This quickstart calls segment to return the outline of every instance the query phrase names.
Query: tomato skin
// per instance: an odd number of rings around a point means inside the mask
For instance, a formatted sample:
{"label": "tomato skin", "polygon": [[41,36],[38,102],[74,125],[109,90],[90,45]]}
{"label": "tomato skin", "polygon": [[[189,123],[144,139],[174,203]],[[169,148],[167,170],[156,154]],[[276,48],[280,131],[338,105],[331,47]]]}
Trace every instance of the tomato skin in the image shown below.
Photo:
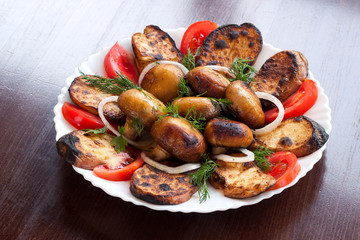
{"label": "tomato skin", "polygon": [[125,181],[130,180],[133,173],[144,164],[144,160],[141,157],[139,153],[136,160],[122,168],[114,169],[110,169],[106,167],[106,164],[97,166],[93,169],[93,173],[97,176],[104,179],[112,181]]}
{"label": "tomato skin", "polygon": [[269,162],[273,165],[271,169],[267,174],[269,174],[273,176],[277,181],[275,185],[268,190],[271,190],[277,189],[287,185],[294,180],[296,176],[297,176],[301,169],[301,167],[297,159],[296,155],[290,152],[277,152],[272,155],[268,157],[267,157]]}
{"label": "tomato skin", "polygon": [[[300,116],[309,110],[315,103],[317,99],[318,95],[318,90],[316,86],[315,82],[309,79],[305,79],[300,87],[296,92],[283,102],[283,104],[285,111],[284,120],[288,118]],[[272,109],[265,112],[265,120],[267,124],[275,120],[279,112],[276,107]]]}
{"label": "tomato skin", "polygon": [[214,30],[218,27],[214,22],[208,21],[200,21],[192,24],[188,27],[183,36],[180,49],[181,53],[184,55],[188,54],[188,50],[189,48],[194,55],[199,46],[201,46],[205,38]]}
{"label": "tomato skin", "polygon": [[103,128],[104,124],[99,117],[82,109],[78,107],[73,104],[66,102],[64,102],[62,109],[62,113],[66,121],[68,122],[74,127],[79,130],[84,129],[90,129]]}
{"label": "tomato skin", "polygon": [[129,52],[125,49],[117,42],[116,42],[112,48],[111,48],[107,54],[104,59],[104,65],[106,73],[109,78],[113,78],[117,77],[117,76],[116,72],[120,72],[126,76],[132,81],[137,84],[138,82],[138,73],[133,59]]}

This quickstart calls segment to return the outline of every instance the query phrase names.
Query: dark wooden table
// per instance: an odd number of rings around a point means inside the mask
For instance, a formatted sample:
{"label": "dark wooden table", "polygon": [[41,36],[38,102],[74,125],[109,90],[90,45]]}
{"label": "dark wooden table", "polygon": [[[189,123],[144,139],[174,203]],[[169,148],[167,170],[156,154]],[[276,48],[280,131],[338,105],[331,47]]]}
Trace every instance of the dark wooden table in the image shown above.
{"label": "dark wooden table", "polygon": [[[0,4],[0,130],[0,239],[190,239],[360,239],[360,96],[359,70],[360,58],[360,0],[312,1],[175,1],[90,1],[2,0]],[[252,22],[261,30],[264,40],[279,48],[299,50],[308,58],[311,70],[323,87],[330,100],[333,129],[324,155],[311,171],[293,187],[258,204],[228,211],[205,214],[159,212],[114,198],[92,185],[75,172],[70,165],[61,161],[56,152],[53,108],[65,80],[81,62],[104,47],[142,30],[147,24],[154,24],[164,28],[186,27],[197,20],[212,20],[219,24]]]}

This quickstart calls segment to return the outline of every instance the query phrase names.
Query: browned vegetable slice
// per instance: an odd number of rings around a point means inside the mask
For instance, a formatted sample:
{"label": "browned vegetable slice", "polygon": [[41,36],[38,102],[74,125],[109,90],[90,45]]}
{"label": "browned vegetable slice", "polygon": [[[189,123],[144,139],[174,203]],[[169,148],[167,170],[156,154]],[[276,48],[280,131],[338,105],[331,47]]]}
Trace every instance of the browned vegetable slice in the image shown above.
{"label": "browned vegetable slice", "polygon": [[265,62],[255,77],[255,81],[250,84],[251,89],[254,91],[265,92],[273,95],[281,101],[285,100],[291,95],[297,91],[308,74],[308,64],[307,60],[304,55],[299,52],[295,51],[281,51],[270,58]]}
{"label": "browned vegetable slice", "polygon": [[254,162],[236,163],[226,162],[219,160],[215,162],[219,164],[219,166],[215,171],[210,179],[210,183],[216,188],[222,190],[226,197],[235,198],[247,198],[255,196],[267,190],[276,183],[276,179],[270,175],[264,173],[258,168]]}
{"label": "browned vegetable slice", "polygon": [[160,60],[168,60],[172,61],[181,62],[182,60],[182,54],[176,46],[174,41],[167,33],[163,31],[157,26],[149,25],[144,29],[144,33],[135,33],[132,37],[132,45],[133,51],[135,55],[136,64],[139,74],[149,63]]}
{"label": "browned vegetable slice", "polygon": [[196,66],[211,65],[219,65],[229,67],[235,58],[250,59],[254,60],[248,63],[253,64],[261,51],[263,43],[262,37],[260,32],[252,23],[244,23],[240,25],[233,24],[221,26],[209,34],[203,43],[200,53],[196,58]]}
{"label": "browned vegetable slice", "polygon": [[221,74],[217,72],[206,67],[196,67],[187,73],[185,77],[188,82],[190,87],[195,93],[199,94],[203,94],[203,96],[211,97],[216,98],[224,98],[225,92],[227,88],[230,84],[230,81]]}
{"label": "browned vegetable slice", "polygon": [[307,117],[303,116],[292,118],[287,119],[280,124],[276,129],[266,134],[258,136],[255,136],[255,140],[251,147],[255,148],[260,145],[268,148],[274,151],[288,151],[294,153],[298,157],[302,157],[310,154],[321,148],[327,141],[329,136],[321,125]]}
{"label": "browned vegetable slice", "polygon": [[159,170],[147,164],[144,165],[144,166],[136,170],[133,175],[131,179],[130,186],[130,191],[134,196],[143,200],[150,203],[163,205],[178,204],[188,201],[198,188],[190,183],[190,178],[187,173],[175,174],[169,174]]}
{"label": "browned vegetable slice", "polygon": [[192,116],[196,113],[196,116],[199,117],[200,115],[206,119],[207,120],[213,119],[221,114],[219,107],[214,106],[214,105],[210,99],[205,97],[182,97],[184,98],[179,98],[173,101],[173,105],[178,107],[178,112],[180,116],[184,117],[188,114]]}
{"label": "browned vegetable slice", "polygon": [[115,156],[117,153],[110,143],[112,139],[111,137],[105,134],[89,134],[85,135],[84,132],[85,131],[77,130],[63,136],[58,140],[56,144],[58,152],[62,159],[77,167],[87,169],[92,169],[96,166],[104,163],[109,159]]}
{"label": "browned vegetable slice", "polygon": [[[94,114],[98,114],[98,108],[99,104],[102,100],[106,98],[115,95],[105,93],[89,85],[83,77],[83,75],[74,79],[71,85],[68,90],[71,98],[73,102],[83,109]],[[117,122],[121,121],[125,119],[125,114],[121,110],[116,103],[110,102],[105,105],[103,109],[104,115],[107,118]]]}
{"label": "browned vegetable slice", "polygon": [[202,160],[202,156],[206,153],[207,146],[204,138],[202,134],[187,121],[184,119],[168,116],[161,119],[154,124],[151,129],[150,133],[154,140],[163,148],[170,153],[175,157],[183,161],[188,162],[199,162]]}
{"label": "browned vegetable slice", "polygon": [[246,125],[242,123],[231,120],[221,119],[214,119],[209,121],[206,126],[204,132],[204,136],[207,142],[213,146],[224,147],[231,147],[235,148],[244,147],[248,147],[252,143],[253,139],[253,135],[250,128]]}
{"label": "browned vegetable slice", "polygon": [[230,86],[226,89],[225,97],[232,102],[230,106],[230,110],[232,114],[236,119],[252,128],[258,128],[262,127],[265,123],[265,116],[259,99],[253,91],[241,80],[233,81]]}

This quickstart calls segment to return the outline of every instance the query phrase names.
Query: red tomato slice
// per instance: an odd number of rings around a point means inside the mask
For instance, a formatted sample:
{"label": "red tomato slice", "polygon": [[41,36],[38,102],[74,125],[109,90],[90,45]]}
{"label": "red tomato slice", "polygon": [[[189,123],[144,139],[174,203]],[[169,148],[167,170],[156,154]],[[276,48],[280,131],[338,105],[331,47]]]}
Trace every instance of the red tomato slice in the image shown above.
{"label": "red tomato slice", "polygon": [[135,83],[137,84],[138,82],[138,73],[133,59],[129,52],[126,50],[116,42],[115,44],[110,50],[107,54],[104,59],[104,65],[106,73],[109,78],[114,78],[117,76],[116,72],[120,72],[126,76]]}
{"label": "red tomato slice", "polygon": [[188,54],[188,50],[189,48],[194,55],[196,51],[200,45],[201,47],[204,40],[209,34],[211,32],[217,28],[218,27],[214,22],[208,21],[200,21],[192,24],[191,24],[185,32],[182,39],[180,50],[183,55],[184,55]]}
{"label": "red tomato slice", "polygon": [[[283,102],[284,109],[285,111],[284,120],[288,118],[300,116],[309,110],[315,103],[317,99],[318,95],[318,90],[315,84],[315,82],[309,79],[305,79],[300,87],[296,92]],[[265,112],[265,120],[267,124],[275,120],[278,114],[278,108],[274,108]]]}
{"label": "red tomato slice", "polygon": [[99,117],[80,108],[70,103],[66,102],[63,105],[62,109],[62,113],[64,117],[71,125],[77,129],[81,130],[82,129],[88,129],[103,128],[104,124]]}
{"label": "red tomato slice", "polygon": [[130,163],[128,161],[133,159],[126,153],[123,152],[118,155],[120,157],[118,158],[117,158],[111,162],[103,165],[96,166],[93,170],[94,174],[101,178],[108,180],[115,181],[125,181],[130,180],[132,175],[136,169],[140,168],[144,163],[144,160],[141,158],[140,153],[136,153],[136,160]]}
{"label": "red tomato slice", "polygon": [[297,176],[301,169],[301,167],[297,159],[296,155],[290,152],[277,152],[272,155],[268,157],[269,162],[273,165],[270,171],[268,172],[267,173],[273,176],[277,181],[275,185],[268,190],[271,190],[277,189],[287,185],[294,180],[295,177]]}

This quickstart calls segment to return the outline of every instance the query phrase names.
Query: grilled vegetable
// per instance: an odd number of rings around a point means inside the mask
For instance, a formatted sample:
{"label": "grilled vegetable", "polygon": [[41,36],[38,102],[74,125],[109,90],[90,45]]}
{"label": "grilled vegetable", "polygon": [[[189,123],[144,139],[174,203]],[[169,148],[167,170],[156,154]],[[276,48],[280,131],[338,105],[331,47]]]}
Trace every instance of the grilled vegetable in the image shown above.
{"label": "grilled vegetable", "polygon": [[276,182],[275,178],[270,175],[264,173],[258,168],[254,162],[236,163],[226,162],[219,160],[215,162],[220,164],[213,174],[210,182],[215,188],[219,189],[223,192],[226,197],[235,198],[246,198],[255,196],[265,191],[275,184]]}
{"label": "grilled vegetable", "polygon": [[188,82],[190,87],[195,93],[199,94],[203,94],[203,96],[211,97],[216,98],[224,98],[226,88],[230,85],[230,81],[223,76],[219,73],[206,67],[198,67],[188,72],[185,77]]}
{"label": "grilled vegetable", "polygon": [[208,122],[205,128],[204,134],[205,140],[213,146],[224,147],[231,147],[236,148],[249,146],[253,140],[253,135],[249,127],[242,123],[230,120],[222,119],[215,119]]}
{"label": "grilled vegetable", "polygon": [[77,167],[88,169],[92,169],[98,165],[106,163],[106,161],[116,155],[117,153],[114,148],[111,144],[112,137],[105,134],[85,134],[84,131],[77,130],[65,135],[58,140],[56,144],[58,152],[62,159]]}
{"label": "grilled vegetable", "polygon": [[145,155],[155,161],[162,161],[167,159],[171,157],[171,154],[161,147],[160,145],[156,144],[155,146],[150,149],[148,149],[145,151],[144,152]]}
{"label": "grilled vegetable", "polygon": [[181,89],[177,86],[180,84],[180,79],[184,77],[183,71],[178,67],[174,65],[170,64],[159,64],[150,70],[144,77],[141,83],[141,87],[145,90],[151,93],[160,100],[165,103],[169,102],[178,96],[178,91]]}
{"label": "grilled vegetable", "polygon": [[192,195],[196,192],[198,188],[194,185],[190,183],[190,178],[187,173],[175,174],[169,174],[159,170],[147,164],[146,163],[143,167],[135,171],[131,179],[130,186],[130,190],[133,195],[147,202],[151,203],[164,205],[167,204],[179,204],[188,201]]}
{"label": "grilled vegetable", "polygon": [[170,153],[175,157],[183,161],[188,162],[200,162],[202,159],[202,155],[206,153],[207,146],[204,138],[202,134],[187,121],[185,119],[168,116],[161,119],[154,124],[151,129],[150,133],[154,140],[163,148]]}
{"label": "grilled vegetable", "polygon": [[182,55],[179,50],[176,46],[174,41],[167,33],[163,31],[157,26],[149,25],[144,29],[144,33],[135,33],[132,37],[132,46],[135,57],[136,65],[139,73],[150,63],[159,60],[168,60],[172,61],[181,62],[182,60]]}
{"label": "grilled vegetable", "polygon": [[[273,95],[279,99],[282,102],[288,98],[291,95],[297,91],[308,74],[308,63],[304,55],[299,52],[295,51],[281,51],[270,58],[265,62],[259,71],[255,76],[255,80],[250,85],[251,89],[256,92],[256,91],[265,92]],[[268,103],[264,105],[268,108]]]}
{"label": "grilled vegetable", "polygon": [[182,97],[184,98],[179,98],[173,101],[173,105],[177,107],[178,107],[178,112],[180,116],[184,117],[188,114],[192,115],[196,114],[197,116],[201,115],[202,116],[207,120],[209,120],[214,118],[220,115],[220,109],[216,107],[210,99],[205,97]]}
{"label": "grilled vegetable", "polygon": [[[114,96],[111,94],[105,93],[98,89],[89,85],[83,75],[79,77],[75,78],[68,90],[70,97],[72,101],[83,109],[89,112],[94,114],[98,114],[98,106],[101,101],[102,100],[110,96]],[[121,110],[116,103],[109,103],[104,106],[104,114],[107,118],[117,122],[121,121],[125,119],[125,114]],[[87,76],[91,77],[90,75]]]}
{"label": "grilled vegetable", "polygon": [[235,58],[248,59],[253,60],[248,64],[253,65],[262,48],[263,42],[260,31],[251,23],[244,23],[240,25],[233,24],[221,26],[210,33],[204,41],[200,52],[196,59],[196,66],[211,65],[219,65],[229,67]]}
{"label": "grilled vegetable", "polygon": [[230,107],[231,112],[234,117],[241,122],[245,123],[247,125],[251,128],[258,128],[263,126],[265,122],[265,116],[261,106],[260,100],[255,94],[245,83],[240,80],[238,80],[231,83],[231,85],[227,89],[225,95],[226,99],[230,100],[232,103]]}
{"label": "grilled vegetable", "polygon": [[152,125],[158,118],[158,116],[163,115],[161,108],[166,107],[161,101],[156,98],[150,93],[146,92],[145,90],[131,89],[121,94],[118,99],[118,104],[121,110],[130,118],[134,119],[138,117],[146,130],[150,130]]}
{"label": "grilled vegetable", "polygon": [[321,148],[327,141],[329,136],[321,125],[307,117],[303,116],[292,118],[287,119],[280,124],[276,129],[266,134],[258,136],[255,136],[254,142],[251,146],[251,149],[261,145],[274,151],[288,151],[294,153],[298,157],[302,157],[310,154]]}

